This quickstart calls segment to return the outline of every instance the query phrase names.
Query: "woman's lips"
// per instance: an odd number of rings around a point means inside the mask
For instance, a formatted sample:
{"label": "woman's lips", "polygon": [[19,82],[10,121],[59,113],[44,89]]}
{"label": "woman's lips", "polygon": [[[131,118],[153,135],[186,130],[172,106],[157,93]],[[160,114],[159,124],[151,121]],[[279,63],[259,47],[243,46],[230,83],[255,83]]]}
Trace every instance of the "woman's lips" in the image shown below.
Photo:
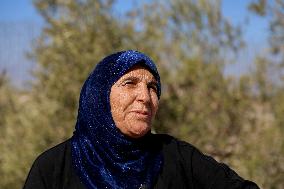
{"label": "woman's lips", "polygon": [[148,118],[146,119],[150,118],[150,112],[141,110],[132,110],[134,111],[130,111],[136,114],[139,118]]}

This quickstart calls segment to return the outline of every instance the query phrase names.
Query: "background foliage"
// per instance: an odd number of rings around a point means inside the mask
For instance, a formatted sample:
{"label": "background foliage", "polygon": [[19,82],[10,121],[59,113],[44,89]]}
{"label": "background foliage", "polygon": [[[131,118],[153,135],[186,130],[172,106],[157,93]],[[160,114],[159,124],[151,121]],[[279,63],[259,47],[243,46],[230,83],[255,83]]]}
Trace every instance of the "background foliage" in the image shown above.
{"label": "background foliage", "polygon": [[234,26],[223,17],[218,0],[185,0],[151,1],[119,16],[113,9],[114,0],[35,0],[34,4],[47,23],[29,56],[37,62],[37,67],[32,71],[35,78],[27,91],[13,88],[5,74],[0,75],[0,146],[1,150],[0,161],[1,189],[21,188],[31,165],[36,156],[48,148],[72,136],[77,113],[79,93],[83,82],[99,60],[112,52],[127,49],[136,49],[150,55],[158,65],[163,83],[163,88],[159,111],[154,126],[155,131],[159,133],[168,133],[193,144],[203,151],[228,164],[243,177],[255,181],[261,188],[274,189],[284,189],[284,87],[283,83],[284,47],[284,2],[280,0],[266,2],[265,0],[253,1],[249,7],[250,11],[269,19],[271,24],[270,39],[270,51],[255,57],[253,70],[238,77],[229,77],[224,74],[224,67],[231,63],[231,58],[237,56],[244,45],[240,28]]}

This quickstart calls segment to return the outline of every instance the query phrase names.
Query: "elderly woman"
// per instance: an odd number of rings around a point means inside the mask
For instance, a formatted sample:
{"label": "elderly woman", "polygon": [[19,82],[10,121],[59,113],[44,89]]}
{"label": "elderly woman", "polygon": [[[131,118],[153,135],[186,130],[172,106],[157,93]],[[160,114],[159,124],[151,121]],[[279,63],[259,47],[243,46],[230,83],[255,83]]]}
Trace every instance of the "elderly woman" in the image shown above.
{"label": "elderly woman", "polygon": [[103,59],[96,67],[84,84],[81,91],[77,121],[74,134],[72,138],[48,150],[38,157],[32,166],[24,187],[26,189],[64,189],[91,189],[110,188],[119,189],[157,188],[162,189],[169,188],[180,189],[184,188],[193,189],[215,189],[259,188],[254,183],[243,179],[227,166],[217,162],[210,157],[203,154],[190,144],[178,140],[170,136],[151,133],[151,124],[158,109],[158,104],[161,93],[161,86],[159,74],[155,65],[149,57],[137,51],[130,50],[113,54]]}

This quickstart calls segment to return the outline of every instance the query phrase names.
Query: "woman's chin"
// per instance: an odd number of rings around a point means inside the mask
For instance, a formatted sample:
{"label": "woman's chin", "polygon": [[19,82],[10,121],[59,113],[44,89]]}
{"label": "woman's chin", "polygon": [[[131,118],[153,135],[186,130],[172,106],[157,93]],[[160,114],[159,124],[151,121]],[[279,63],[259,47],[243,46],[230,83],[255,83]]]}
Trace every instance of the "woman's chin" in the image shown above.
{"label": "woman's chin", "polygon": [[137,128],[133,128],[130,130],[129,131],[127,134],[129,137],[134,138],[140,138],[144,136],[145,135],[150,131],[151,127],[147,126],[141,126]]}

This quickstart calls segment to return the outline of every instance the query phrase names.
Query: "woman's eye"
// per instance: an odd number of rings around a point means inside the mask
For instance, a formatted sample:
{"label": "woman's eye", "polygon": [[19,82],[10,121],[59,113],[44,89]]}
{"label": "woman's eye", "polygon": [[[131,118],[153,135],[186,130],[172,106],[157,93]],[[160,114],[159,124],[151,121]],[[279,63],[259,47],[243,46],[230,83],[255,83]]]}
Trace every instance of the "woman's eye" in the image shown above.
{"label": "woman's eye", "polygon": [[150,85],[149,88],[155,91],[156,93],[157,91],[158,90],[156,85]]}
{"label": "woman's eye", "polygon": [[132,81],[125,81],[123,84],[123,86],[131,86],[136,84]]}

